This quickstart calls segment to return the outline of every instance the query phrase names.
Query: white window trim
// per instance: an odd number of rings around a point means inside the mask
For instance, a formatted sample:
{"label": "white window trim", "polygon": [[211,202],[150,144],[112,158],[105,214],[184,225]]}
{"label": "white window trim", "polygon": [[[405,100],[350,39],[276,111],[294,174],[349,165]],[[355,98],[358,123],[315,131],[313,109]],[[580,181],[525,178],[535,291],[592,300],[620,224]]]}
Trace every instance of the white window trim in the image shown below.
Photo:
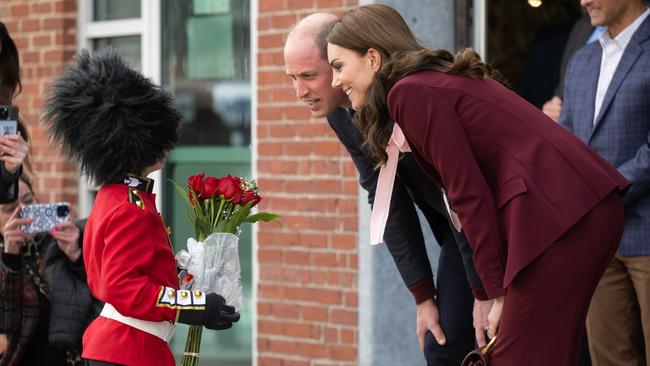
{"label": "white window trim", "polygon": [[[139,35],[141,40],[141,72],[155,83],[160,85],[161,75],[161,7],[160,0],[141,0],[141,18],[136,18],[105,21],[92,21],[92,0],[77,0],[77,27],[78,31],[77,46],[79,50],[85,48],[89,50],[92,46],[92,40],[97,38],[116,37],[134,35]],[[81,176],[79,180],[78,200],[80,217],[85,217],[89,215],[93,204],[92,192],[97,190],[97,187],[90,183],[86,177]],[[158,171],[149,175],[149,177],[155,179],[157,184],[153,187],[156,194],[156,204],[160,210],[162,206],[162,173]]]}
{"label": "white window trim", "polygon": [[[258,128],[258,85],[257,80],[258,64],[256,55],[258,51],[258,36],[259,32],[257,24],[257,18],[259,13],[257,0],[251,0],[250,3],[250,47],[251,73],[250,77],[252,88],[251,93],[251,173],[252,177],[258,177],[258,166],[257,164],[259,155],[258,148],[258,136],[257,132]],[[251,268],[252,304],[252,343],[253,347],[252,354],[252,366],[258,366],[259,351],[257,345],[257,340],[259,331],[258,326],[258,316],[257,307],[259,294],[258,290],[260,279],[259,275],[260,271],[260,267],[258,259],[259,241],[258,242],[259,225],[252,225],[251,250],[251,256],[252,264]]]}
{"label": "white window trim", "polygon": [[483,60],[487,60],[488,56],[487,51],[487,0],[473,0],[473,16],[474,22],[473,29],[474,35],[473,39],[474,41],[472,46],[481,57]]}

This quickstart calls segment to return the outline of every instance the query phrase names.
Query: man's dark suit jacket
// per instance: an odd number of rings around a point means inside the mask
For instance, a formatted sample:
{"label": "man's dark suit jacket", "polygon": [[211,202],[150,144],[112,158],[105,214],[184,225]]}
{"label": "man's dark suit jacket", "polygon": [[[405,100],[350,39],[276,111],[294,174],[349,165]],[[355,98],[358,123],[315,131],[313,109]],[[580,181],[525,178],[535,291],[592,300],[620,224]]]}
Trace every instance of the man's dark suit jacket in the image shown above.
{"label": "man's dark suit jacket", "polygon": [[[433,291],[432,273],[419,220],[413,203],[417,204],[427,220],[438,242],[442,243],[445,238],[451,231],[440,189],[426,177],[410,154],[403,154],[399,162],[384,239],[403,280],[412,292],[418,303],[430,296]],[[351,114],[345,108],[339,108],[326,117],[328,122],[349,153],[360,175],[360,184],[368,193],[369,204],[373,203],[379,171],[375,169],[376,162],[367,149],[363,147],[363,136],[353,122]],[[469,283],[475,296],[485,297],[481,282],[473,266],[471,248],[462,234],[454,232],[454,238],[458,244]]]}
{"label": "man's dark suit jacket", "polygon": [[572,134],[557,124],[539,110],[496,81],[485,80],[433,71],[422,71],[403,77],[390,90],[387,102],[390,116],[401,128],[417,161],[429,177],[447,190],[452,207],[458,214],[469,242],[474,250],[474,263],[489,298],[502,295],[517,273],[534,260],[576,224],[588,212],[614,191],[627,189],[629,182],[612,166]]}

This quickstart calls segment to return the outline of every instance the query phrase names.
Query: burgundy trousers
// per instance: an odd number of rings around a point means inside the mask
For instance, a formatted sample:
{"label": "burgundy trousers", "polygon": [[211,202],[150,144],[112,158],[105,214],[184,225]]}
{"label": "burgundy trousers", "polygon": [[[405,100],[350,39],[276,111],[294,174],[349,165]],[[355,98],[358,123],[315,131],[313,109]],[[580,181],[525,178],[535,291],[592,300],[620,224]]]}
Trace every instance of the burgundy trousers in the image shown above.
{"label": "burgundy trousers", "polygon": [[617,249],[624,228],[624,210],[620,193],[615,191],[603,200],[541,255],[517,275],[507,290],[496,343],[492,357],[492,366],[573,366],[577,364],[581,341],[583,336],[586,316],[592,296],[599,281]]}

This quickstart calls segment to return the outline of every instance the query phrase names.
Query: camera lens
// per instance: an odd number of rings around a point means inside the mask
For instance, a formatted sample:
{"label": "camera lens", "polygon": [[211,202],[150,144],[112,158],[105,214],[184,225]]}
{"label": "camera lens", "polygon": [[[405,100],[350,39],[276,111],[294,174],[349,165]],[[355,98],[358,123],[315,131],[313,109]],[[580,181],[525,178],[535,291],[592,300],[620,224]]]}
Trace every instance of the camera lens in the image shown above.
{"label": "camera lens", "polygon": [[9,111],[7,107],[0,107],[0,120],[8,120],[9,115]]}
{"label": "camera lens", "polygon": [[58,206],[57,207],[57,216],[59,217],[63,217],[67,216],[70,212],[69,206],[65,205],[60,205]]}

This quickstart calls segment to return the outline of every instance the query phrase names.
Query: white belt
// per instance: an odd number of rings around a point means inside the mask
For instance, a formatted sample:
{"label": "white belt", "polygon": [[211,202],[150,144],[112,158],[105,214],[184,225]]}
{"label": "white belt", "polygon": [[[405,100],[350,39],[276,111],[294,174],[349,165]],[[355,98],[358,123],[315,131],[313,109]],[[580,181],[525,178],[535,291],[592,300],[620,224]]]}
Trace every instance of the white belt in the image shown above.
{"label": "white belt", "polygon": [[117,321],[150,334],[156,336],[166,342],[170,342],[175,330],[175,325],[169,321],[153,322],[124,316],[117,311],[111,304],[105,303],[100,316]]}

